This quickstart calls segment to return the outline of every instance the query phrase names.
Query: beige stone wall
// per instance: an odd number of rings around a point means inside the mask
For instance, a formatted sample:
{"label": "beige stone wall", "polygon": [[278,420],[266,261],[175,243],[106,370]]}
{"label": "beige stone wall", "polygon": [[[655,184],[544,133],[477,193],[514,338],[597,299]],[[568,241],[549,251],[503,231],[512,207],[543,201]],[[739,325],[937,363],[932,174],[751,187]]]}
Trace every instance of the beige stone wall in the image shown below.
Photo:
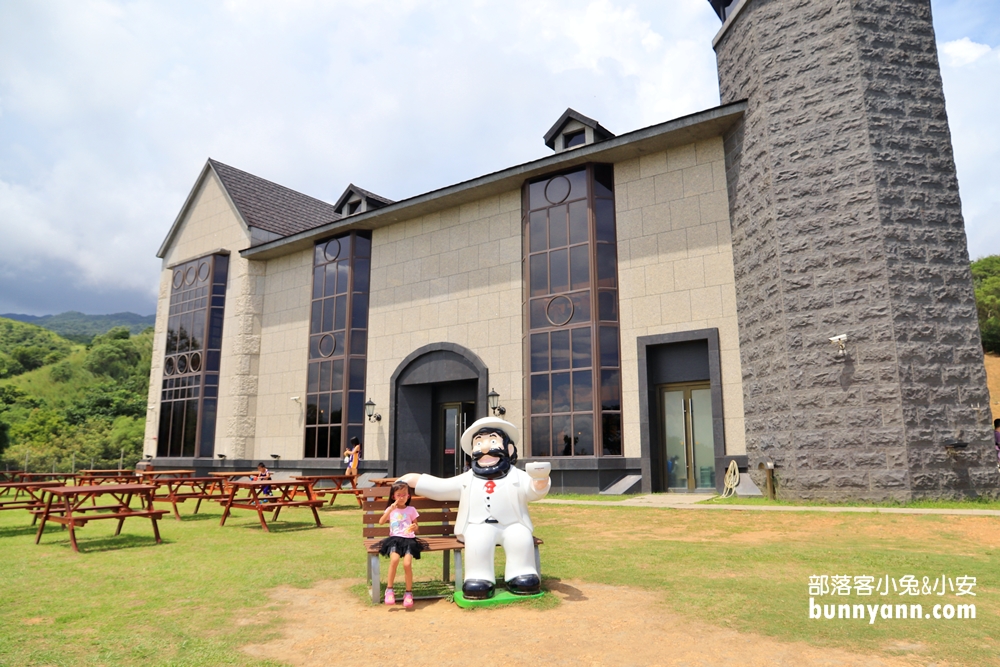
{"label": "beige stone wall", "polygon": [[312,249],[267,261],[263,299],[257,404],[257,439],[253,458],[268,461],[270,454],[278,454],[285,460],[302,458],[304,451],[304,431],[310,316],[310,300],[312,288]]}
{"label": "beige stone wall", "polygon": [[162,263],[161,283],[157,309],[144,452],[155,455],[159,413],[159,403],[172,271],[166,268],[223,249],[230,250],[230,264],[226,297],[215,450],[232,458],[243,458],[252,454],[255,428],[258,361],[260,345],[260,318],[263,302],[264,263],[251,262],[240,257],[239,251],[249,245],[249,232],[230,203],[217,179],[210,173],[197,193]]}
{"label": "beige stone wall", "polygon": [[714,327],[719,330],[727,454],[745,454],[743,400],[732,249],[722,139],[717,138],[647,156],[615,165],[616,205],[620,289],[619,293],[623,366],[623,409],[625,453],[630,457],[640,456],[638,371],[636,337]]}
{"label": "beige stone wall", "polygon": [[513,192],[376,230],[373,235],[367,391],[384,418],[380,423],[367,425],[365,434],[366,458],[388,458],[390,377],[404,358],[419,347],[436,342],[449,342],[464,346],[477,354],[488,367],[490,386],[495,388],[507,410],[506,418],[523,430],[520,191]]}

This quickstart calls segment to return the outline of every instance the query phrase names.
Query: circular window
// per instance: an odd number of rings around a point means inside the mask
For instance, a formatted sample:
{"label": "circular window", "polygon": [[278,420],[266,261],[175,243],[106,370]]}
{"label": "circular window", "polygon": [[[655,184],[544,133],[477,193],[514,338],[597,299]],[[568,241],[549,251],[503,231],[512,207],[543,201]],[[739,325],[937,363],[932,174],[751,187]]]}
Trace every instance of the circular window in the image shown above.
{"label": "circular window", "polygon": [[182,374],[188,371],[188,361],[186,355],[182,355],[177,357],[176,364],[177,368],[177,372]]}
{"label": "circular window", "polygon": [[175,367],[174,358],[169,357],[165,360],[164,367],[164,371],[166,375],[173,375],[175,371]]}
{"label": "circular window", "polygon": [[328,357],[332,355],[336,348],[336,343],[334,337],[330,334],[325,334],[320,338],[318,346],[320,355],[324,357]]}
{"label": "circular window", "polygon": [[201,354],[197,352],[191,354],[188,362],[190,371],[193,372],[197,372],[201,370]]}
{"label": "circular window", "polygon": [[205,281],[209,278],[210,270],[209,264],[207,261],[201,263],[198,268],[198,279],[201,281]]}
{"label": "circular window", "polygon": [[196,271],[194,266],[189,266],[185,271],[184,277],[186,285],[190,285],[194,283],[196,276]]}
{"label": "circular window", "polygon": [[329,261],[334,261],[338,258],[341,251],[341,246],[339,240],[333,239],[326,244],[324,248],[324,254],[328,262]]}
{"label": "circular window", "polygon": [[173,274],[173,288],[180,288],[183,282],[183,272],[180,270],[175,270]]}
{"label": "circular window", "polygon": [[559,295],[551,299],[546,307],[546,316],[549,322],[554,326],[562,326],[568,323],[572,317],[574,310],[572,302],[566,295]]}
{"label": "circular window", "polygon": [[570,193],[571,185],[568,179],[564,176],[556,176],[547,183],[545,189],[545,196],[548,201],[553,204],[559,204],[566,200]]}

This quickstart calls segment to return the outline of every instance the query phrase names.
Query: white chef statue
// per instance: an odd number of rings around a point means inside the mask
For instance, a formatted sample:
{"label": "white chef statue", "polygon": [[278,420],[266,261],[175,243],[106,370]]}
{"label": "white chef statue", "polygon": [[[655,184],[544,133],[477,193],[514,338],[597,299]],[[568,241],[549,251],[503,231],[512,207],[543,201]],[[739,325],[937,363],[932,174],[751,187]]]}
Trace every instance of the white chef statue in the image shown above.
{"label": "white chef statue", "polygon": [[494,554],[496,545],[503,546],[506,557],[505,580],[509,591],[516,594],[528,595],[540,592],[540,580],[534,559],[533,527],[528,513],[527,502],[543,499],[550,489],[550,463],[528,463],[525,471],[516,468],[518,431],[513,424],[495,417],[486,417],[475,422],[462,434],[461,443],[463,451],[472,458],[471,470],[455,477],[444,479],[425,474],[411,473],[400,478],[415,489],[416,494],[437,500],[460,500],[455,532],[464,541],[466,566],[462,592],[466,599],[489,599],[495,592]]}

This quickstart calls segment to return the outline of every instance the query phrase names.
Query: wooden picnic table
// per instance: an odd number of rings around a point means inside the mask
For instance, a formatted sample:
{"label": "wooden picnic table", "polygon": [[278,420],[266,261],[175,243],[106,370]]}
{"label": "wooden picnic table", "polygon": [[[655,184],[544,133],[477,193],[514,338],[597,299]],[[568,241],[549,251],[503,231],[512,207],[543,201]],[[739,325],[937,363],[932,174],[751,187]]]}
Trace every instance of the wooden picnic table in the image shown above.
{"label": "wooden picnic table", "polygon": [[197,503],[193,513],[198,514],[202,500],[224,500],[225,494],[223,487],[223,480],[217,477],[167,477],[150,479],[149,483],[153,484],[158,488],[153,497],[154,502],[167,502],[171,503],[174,515],[177,520],[181,520],[177,505],[191,499],[196,499]]}
{"label": "wooden picnic table", "polygon": [[194,477],[196,471],[192,469],[158,470],[155,469],[151,470],[141,470],[136,472],[136,476],[140,477],[147,482],[161,478],[171,478]]}
{"label": "wooden picnic table", "polygon": [[20,476],[24,474],[25,471],[15,470],[14,471],[8,470],[0,471],[0,481],[5,482],[15,482],[20,481]]}
{"label": "wooden picnic table", "polygon": [[64,485],[68,485],[75,481],[80,476],[75,473],[35,473],[23,472],[17,481],[28,482],[47,482],[54,481],[59,482]]}
{"label": "wooden picnic table", "polygon": [[107,484],[115,485],[141,483],[141,479],[137,478],[134,473],[129,473],[118,475],[105,474],[97,475],[88,475],[80,474],[77,479],[77,484],[81,486],[106,485]]}
{"label": "wooden picnic table", "polygon": [[387,477],[385,478],[374,478],[369,480],[377,487],[390,487],[399,477]]}
{"label": "wooden picnic table", "polygon": [[[41,519],[36,536],[36,545],[40,542],[46,523],[51,521],[68,527],[73,551],[79,552],[74,529],[83,526],[90,521],[105,519],[118,519],[115,536],[119,535],[125,519],[132,517],[143,517],[151,520],[157,544],[162,541],[158,529],[157,520],[162,518],[167,510],[156,510],[153,506],[153,496],[156,486],[146,484],[98,484],[93,485],[45,487],[44,492],[49,494],[44,507],[40,512]],[[134,496],[140,497],[143,501],[143,508],[135,509],[129,507]],[[109,495],[114,503],[100,505],[96,503],[96,499]],[[86,501],[92,501],[92,506],[85,506]]]}
{"label": "wooden picnic table", "polygon": [[[298,475],[293,479],[311,482],[313,491],[317,497],[330,496],[330,505],[334,504],[339,494],[351,494],[355,496],[359,507],[362,507],[361,494],[364,490],[357,488],[357,475]],[[321,487],[316,484],[321,481],[327,481],[332,482],[332,486]],[[347,489],[342,485],[350,481],[351,488]]]}
{"label": "wooden picnic table", "polygon": [[132,469],[87,469],[79,471],[79,475],[90,476],[106,475],[113,476],[130,475],[134,476],[135,471]]}
{"label": "wooden picnic table", "polygon": [[[29,511],[43,509],[45,502],[43,491],[47,488],[63,486],[61,482],[55,481],[36,481],[32,482],[0,482],[0,510],[25,509]],[[38,520],[35,514],[32,525]]]}
{"label": "wooden picnic table", "polygon": [[[232,509],[241,509],[256,510],[264,532],[270,532],[264,517],[264,511],[274,511],[270,521],[276,521],[282,507],[309,507],[312,511],[317,526],[321,526],[317,508],[325,502],[316,496],[309,480],[276,480],[242,481],[231,480],[227,486],[228,493],[221,501],[224,507],[224,512],[219,525],[223,526]],[[308,499],[300,501],[295,500],[296,495],[305,494]],[[237,493],[242,490],[248,492],[245,497],[237,498]],[[271,495],[264,494],[265,487],[269,487]]]}

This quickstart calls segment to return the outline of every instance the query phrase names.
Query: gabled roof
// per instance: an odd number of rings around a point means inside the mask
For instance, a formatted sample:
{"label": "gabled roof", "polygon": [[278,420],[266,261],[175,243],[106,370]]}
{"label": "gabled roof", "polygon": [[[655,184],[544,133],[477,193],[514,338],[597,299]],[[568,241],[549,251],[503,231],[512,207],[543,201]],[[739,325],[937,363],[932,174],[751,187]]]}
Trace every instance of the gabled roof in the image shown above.
{"label": "gabled roof", "polygon": [[212,166],[248,226],[255,227],[283,236],[289,235],[315,227],[340,218],[335,207],[330,204],[216,161],[209,158],[208,163]]}
{"label": "gabled roof", "polygon": [[282,237],[305,231],[341,219],[335,207],[328,203],[311,197],[209,158],[194,185],[156,256],[162,258],[177,232],[181,223],[208,173],[212,172],[217,176],[226,194],[244,225],[250,230],[254,228]]}
{"label": "gabled roof", "polygon": [[567,123],[573,120],[577,121],[584,125],[593,129],[596,142],[615,137],[614,134],[602,126],[595,120],[583,115],[571,108],[568,108],[544,136],[545,144],[550,148],[554,149],[555,138],[560,134]]}
{"label": "gabled roof", "polygon": [[393,201],[359,187],[351,182],[340,197],[333,206],[334,210],[339,211],[343,205],[354,195],[358,195],[361,199],[366,199],[376,204],[370,208],[377,208],[394,203]]}

